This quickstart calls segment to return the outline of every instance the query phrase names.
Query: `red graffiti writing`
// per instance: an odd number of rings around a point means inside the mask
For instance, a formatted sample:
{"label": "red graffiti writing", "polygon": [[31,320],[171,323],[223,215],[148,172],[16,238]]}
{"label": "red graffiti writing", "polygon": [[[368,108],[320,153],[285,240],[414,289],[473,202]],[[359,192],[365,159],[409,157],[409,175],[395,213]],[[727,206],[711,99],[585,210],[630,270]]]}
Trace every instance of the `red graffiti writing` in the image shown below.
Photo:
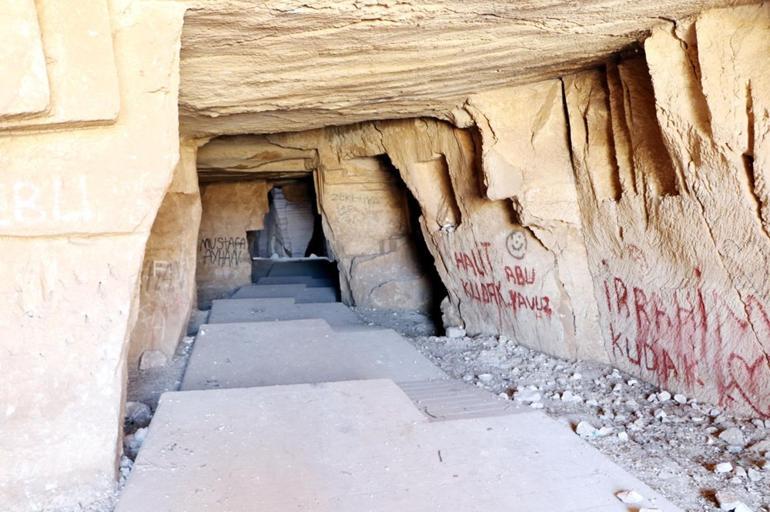
{"label": "red graffiti writing", "polygon": [[700,287],[692,289],[679,289],[667,292],[646,290],[637,286],[628,286],[621,278],[615,277],[603,283],[605,305],[609,317],[610,353],[615,360],[638,368],[640,372],[649,374],[662,386],[678,381],[691,390],[705,385],[697,370],[708,371],[722,406],[739,399],[760,416],[770,417],[770,360],[765,353],[756,349],[756,328],[760,327],[770,335],[770,319],[763,304],[753,296],[746,298],[744,310],[736,311],[721,294],[713,290],[705,291]]}
{"label": "red graffiti writing", "polygon": [[490,243],[486,242],[482,242],[479,247],[469,252],[457,251],[454,254],[456,267],[467,273],[471,273],[478,277],[485,277],[491,275],[493,271],[493,266],[490,258],[489,251]]}
{"label": "red graffiti writing", "polygon": [[516,284],[520,286],[525,286],[535,284],[536,276],[535,270],[517,265],[512,268],[509,266],[505,266],[504,270],[507,282]]}

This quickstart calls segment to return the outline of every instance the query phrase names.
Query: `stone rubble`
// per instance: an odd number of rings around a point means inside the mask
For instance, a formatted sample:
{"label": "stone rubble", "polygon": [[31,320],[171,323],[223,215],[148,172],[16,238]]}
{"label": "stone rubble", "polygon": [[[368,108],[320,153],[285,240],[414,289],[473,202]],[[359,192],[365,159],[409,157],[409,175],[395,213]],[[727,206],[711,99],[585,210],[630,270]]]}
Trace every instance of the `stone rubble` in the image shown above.
{"label": "stone rubble", "polygon": [[142,353],[139,363],[139,370],[146,370],[152,368],[156,368],[164,366],[168,363],[168,358],[162,351],[156,350],[149,350]]}
{"label": "stone rubble", "polygon": [[[538,404],[546,413],[567,423],[584,439],[687,511],[735,510],[761,512],[770,512],[770,430],[766,421],[732,415],[721,408],[657,388],[610,367],[594,363],[566,361],[531,350],[503,337],[456,338],[424,336],[411,339],[417,347],[450,375],[526,405]],[[741,495],[740,502],[726,501],[731,496]],[[724,501],[717,502],[717,496],[722,496]],[[735,508],[724,508],[723,502]],[[655,508],[640,508],[651,512]]]}
{"label": "stone rubble", "polygon": [[632,490],[627,490],[616,493],[617,498],[624,503],[629,504],[639,504],[644,501],[644,497],[636,491]]}
{"label": "stone rubble", "polygon": [[149,406],[143,402],[127,401],[126,406],[124,424],[124,429],[127,434],[133,433],[137,430],[148,426],[152,418],[152,412]]}

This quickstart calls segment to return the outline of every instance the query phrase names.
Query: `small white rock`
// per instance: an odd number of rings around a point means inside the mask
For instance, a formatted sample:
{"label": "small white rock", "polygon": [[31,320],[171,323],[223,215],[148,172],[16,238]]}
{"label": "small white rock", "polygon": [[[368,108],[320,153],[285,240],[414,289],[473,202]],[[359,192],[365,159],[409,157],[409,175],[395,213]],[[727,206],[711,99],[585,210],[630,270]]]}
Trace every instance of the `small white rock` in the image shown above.
{"label": "small white rock", "polygon": [[152,368],[162,367],[166,365],[168,361],[167,356],[162,351],[156,350],[149,350],[144,352],[143,352],[140,358],[139,367],[140,370],[146,370]]}
{"label": "small white rock", "polygon": [[752,512],[750,508],[739,499],[736,495],[728,491],[718,491],[716,494],[716,498],[721,510],[737,512]]}
{"label": "small white rock", "polygon": [[542,400],[542,395],[538,391],[524,388],[516,391],[513,396],[514,400],[521,402],[527,403],[538,402]]}
{"label": "small white rock", "polygon": [[583,400],[581,396],[573,393],[572,391],[568,390],[566,390],[562,395],[561,399],[563,402],[578,403],[582,402]]}
{"label": "small white rock", "polygon": [[719,438],[730,446],[743,447],[746,443],[745,438],[743,432],[739,428],[735,427],[731,427],[726,429],[719,434]]}
{"label": "small white rock", "polygon": [[458,327],[448,327],[446,330],[446,336],[453,339],[465,337],[466,333],[465,329]]}
{"label": "small white rock", "polygon": [[636,491],[632,490],[626,490],[616,493],[615,495],[620,501],[626,504],[638,504],[644,501],[644,497]]}
{"label": "small white rock", "polygon": [[575,432],[582,437],[592,437],[596,436],[597,432],[596,428],[588,422],[584,421],[580,421],[575,428]]}
{"label": "small white rock", "polygon": [[663,391],[657,394],[658,401],[665,402],[672,398],[671,393],[667,391]]}
{"label": "small white rock", "polygon": [[681,394],[675,394],[673,398],[674,398],[674,400],[680,404],[686,404],[687,402],[687,398],[685,395]]}
{"label": "small white rock", "polygon": [[487,383],[491,382],[493,379],[493,375],[488,373],[484,373],[479,375],[478,374],[478,379],[482,382]]}
{"label": "small white rock", "polygon": [[626,442],[629,440],[629,436],[628,435],[625,431],[622,431],[617,434],[618,439],[622,442]]}
{"label": "small white rock", "polygon": [[714,472],[719,474],[723,474],[731,472],[733,469],[732,463],[728,462],[723,462],[717,464],[714,469]]}
{"label": "small white rock", "polygon": [[613,433],[614,429],[611,427],[601,427],[601,428],[597,430],[596,435],[599,437],[605,437]]}

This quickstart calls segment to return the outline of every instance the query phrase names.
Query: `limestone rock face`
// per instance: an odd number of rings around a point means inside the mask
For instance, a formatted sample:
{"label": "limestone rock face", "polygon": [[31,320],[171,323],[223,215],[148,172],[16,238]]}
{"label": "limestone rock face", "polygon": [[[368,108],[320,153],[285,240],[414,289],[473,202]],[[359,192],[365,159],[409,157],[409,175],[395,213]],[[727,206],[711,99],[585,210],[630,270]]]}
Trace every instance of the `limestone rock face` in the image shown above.
{"label": "limestone rock face", "polygon": [[569,148],[565,143],[567,126],[564,114],[561,81],[550,81],[480,94],[469,98],[465,107],[478,126],[482,137],[482,168],[486,189],[486,196],[493,200],[510,198],[521,230],[526,232],[554,256],[553,269],[563,303],[562,313],[573,317],[572,325],[566,331],[571,347],[568,353],[578,358],[605,360],[606,356],[599,341],[598,312],[595,300],[588,292],[592,284],[583,237],[578,201]]}
{"label": "limestone rock face", "polygon": [[4,43],[0,52],[0,62],[12,64],[3,66],[0,75],[0,117],[25,115],[41,113],[49,106],[50,92],[36,5],[34,0],[24,0],[16,2],[5,2],[0,8],[0,33],[4,35]]}
{"label": "limestone rock face", "polygon": [[[360,124],[280,137],[282,145],[317,149],[319,161],[319,191],[329,239],[334,241],[335,252],[371,254],[378,237],[361,236],[371,232],[403,233],[403,207],[397,198],[385,209],[372,179],[362,168],[376,169],[388,161],[396,169],[423,211],[419,225],[450,299],[445,313],[461,319],[469,333],[505,334],[523,343],[564,357],[591,356],[601,360],[605,353],[595,345],[578,346],[575,335],[577,325],[586,332],[597,329],[596,314],[586,313],[578,320],[572,310],[570,292],[576,301],[589,312],[592,295],[579,290],[563,276],[587,275],[573,183],[571,179],[564,117],[557,112],[544,132],[541,150],[544,155],[561,145],[561,157],[554,157],[559,167],[551,173],[567,187],[571,185],[570,224],[565,227],[564,213],[543,206],[546,194],[531,197],[515,208],[510,199],[490,200],[483,185],[482,164],[490,165],[489,174],[505,175],[503,160],[514,156],[504,141],[494,150],[503,157],[485,159],[477,150],[482,138],[472,131],[459,129],[439,121],[421,119]],[[403,302],[403,277],[385,285],[382,275],[410,276],[409,249],[399,242],[385,257],[356,257],[348,271],[345,264],[339,265],[350,283],[364,282],[370,301],[379,307],[385,296]],[[518,219],[528,207],[548,237],[548,221],[577,240],[559,242],[548,239],[548,247]],[[545,83],[541,100],[534,108],[549,111],[561,105],[560,86]],[[493,120],[502,129],[517,130],[500,115]],[[483,101],[480,97],[474,114],[482,113]],[[574,242],[575,247],[568,250],[558,245]],[[534,190],[538,180],[530,175],[529,182]],[[517,92],[529,101],[530,90]],[[558,270],[561,265],[575,264],[573,269]],[[381,280],[377,288],[371,288],[372,278]],[[512,92],[500,93],[511,101]],[[414,298],[425,300],[421,293]]]}
{"label": "limestone rock face", "polygon": [[[1,60],[10,70],[2,69],[3,80],[16,80],[19,86],[6,91],[19,94],[9,106],[9,114],[25,114],[11,119],[3,119],[3,108],[0,107],[0,131],[56,128],[68,124],[110,124],[115,122],[121,103],[117,68],[119,56],[115,53],[111,34],[113,27],[110,21],[111,2],[107,0],[85,0],[75,3],[52,0],[42,0],[38,2],[8,2],[17,5],[16,11],[26,4],[37,5],[37,13],[30,13],[27,7],[23,18],[12,15],[5,19],[13,25],[0,33],[25,35],[32,40],[22,47],[29,52],[25,57],[33,68],[17,67],[17,60]],[[37,60],[41,40],[45,60],[42,70]],[[33,99],[39,104],[35,107],[24,107],[24,102]],[[30,17],[36,14],[39,21],[39,30]],[[4,52],[14,51],[15,46],[5,44]],[[33,40],[37,33],[38,41]]]}
{"label": "limestone rock face", "polygon": [[753,415],[770,417],[769,315],[770,285],[766,276],[770,245],[765,218],[767,194],[765,184],[770,66],[758,55],[766,54],[770,37],[770,8],[766,5],[706,12],[691,24],[658,30],[645,42],[646,57],[624,61],[603,71],[589,72],[564,79],[578,192],[605,347],[613,363],[652,382]]}
{"label": "limestone rock face", "polygon": [[[121,435],[127,341],[135,318],[143,254],[154,216],[169,185],[179,154],[178,111],[178,62],[183,10],[179,5],[149,1],[82,2],[95,8],[80,19],[57,19],[57,37],[47,38],[48,7],[62,2],[34,2],[39,8],[54,107],[39,117],[58,124],[59,131],[11,134],[0,130],[0,245],[3,251],[2,280],[6,287],[0,297],[0,325],[4,326],[0,356],[0,393],[2,432],[0,444],[0,502],[4,511],[17,512],[60,510],[78,503],[86,506],[112,492],[116,478],[116,457]],[[119,89],[100,81],[87,94],[98,104],[120,105],[112,125],[83,129],[78,119],[61,117],[55,105],[60,78],[76,89],[78,80],[86,80],[105,48],[109,48],[120,79]],[[103,30],[85,31],[91,46],[70,46],[96,18]],[[81,55],[75,60],[53,58],[54,47]],[[66,74],[53,70],[56,65],[68,67]],[[28,82],[37,93],[39,83]]]}
{"label": "limestone rock face", "polygon": [[405,191],[393,169],[389,169],[386,161],[372,157],[339,158],[326,156],[331,152],[330,148],[322,155],[318,183],[318,196],[326,235],[340,269],[343,300],[348,303],[364,307],[394,309],[426,309],[430,298],[430,284],[418,262],[409,220]]}
{"label": "limestone rock face", "polygon": [[230,183],[216,183],[205,185],[201,188],[202,216],[198,239],[197,262],[197,282],[199,307],[207,307],[212,299],[220,298],[237,287],[251,283],[252,262],[247,239],[247,231],[264,229],[264,217],[268,210],[268,187],[265,181],[253,180]]}
{"label": "limestone rock face", "polygon": [[196,267],[198,234],[201,216],[201,203],[195,163],[196,143],[184,142],[181,147],[180,160],[176,168],[173,180],[155,218],[145,252],[141,279],[140,302],[137,320],[132,332],[127,363],[136,367],[145,351],[159,351],[169,358],[173,355],[176,346],[185,333],[191,310],[196,306]]}
{"label": "limestone rock face", "polygon": [[677,19],[709,8],[748,2],[741,0],[599,0],[588,3],[563,0],[496,2],[484,0],[424,1],[420,0],[364,2],[356,0],[284,0],[269,2],[253,0],[183,0],[191,6],[186,17],[183,40],[181,106],[184,131],[193,134],[277,133],[370,120],[426,116],[455,120],[452,111],[472,94],[560,76],[566,71],[593,65],[643,38],[652,27],[666,23],[661,17]]}

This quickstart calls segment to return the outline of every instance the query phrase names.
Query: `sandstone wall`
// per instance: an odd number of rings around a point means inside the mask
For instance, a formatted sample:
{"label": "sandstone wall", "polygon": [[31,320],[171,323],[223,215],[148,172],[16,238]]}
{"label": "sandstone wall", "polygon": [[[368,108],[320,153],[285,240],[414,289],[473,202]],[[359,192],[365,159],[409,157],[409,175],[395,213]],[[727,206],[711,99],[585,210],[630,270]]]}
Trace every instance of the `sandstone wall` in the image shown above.
{"label": "sandstone wall", "polygon": [[[488,200],[482,180],[482,155],[477,149],[482,139],[472,131],[459,129],[435,120],[411,120],[373,123],[326,129],[316,140],[320,161],[329,169],[354,164],[375,166],[387,155],[422,208],[421,227],[438,271],[449,293],[449,315],[460,319],[470,333],[501,333],[540,349],[566,357],[576,357],[579,349],[575,339],[575,319],[558,270],[559,260],[530,230],[521,224],[518,213],[509,199]],[[356,225],[373,222],[371,229],[384,225],[382,213],[359,206],[355,213]],[[551,142],[560,143],[566,155],[565,132]],[[295,144],[302,144],[303,135],[286,136]],[[374,264],[371,269],[373,277],[383,270]],[[374,203],[362,195],[358,203]],[[357,243],[365,243],[365,239],[351,237]],[[566,159],[562,171],[570,169]],[[394,204],[387,211],[396,212]]]}
{"label": "sandstone wall", "polygon": [[160,352],[168,358],[173,355],[177,344],[184,335],[192,308],[196,307],[196,267],[198,235],[201,217],[201,204],[195,155],[197,148],[196,142],[186,142],[181,146],[180,159],[175,171],[173,180],[155,218],[145,252],[141,278],[140,302],[137,320],[131,335],[127,364],[136,366],[146,351]]}
{"label": "sandstone wall", "polygon": [[265,181],[253,180],[228,183],[214,183],[201,186],[202,216],[198,240],[196,277],[198,290],[198,299],[200,307],[208,307],[212,299],[220,298],[240,286],[251,283],[251,275],[252,263],[247,240],[247,231],[264,229],[264,217],[268,210],[268,186]]}
{"label": "sandstone wall", "polygon": [[[115,485],[117,449],[120,445],[127,342],[134,321],[144,248],[156,213],[171,180],[179,151],[177,96],[179,49],[183,10],[177,3],[91,0],[76,3],[51,1],[15,1],[9,19],[6,7],[0,8],[0,31],[28,38],[9,49],[5,41],[2,56],[19,54],[20,60],[0,60],[3,96],[0,102],[0,243],[3,253],[2,280],[6,288],[0,296],[0,325],[4,326],[0,354],[0,431],[0,503],[7,512],[58,510],[79,503],[85,506],[111,492]],[[19,63],[23,76],[8,99],[5,70]],[[38,40],[34,24],[35,8],[43,38]]]}
{"label": "sandstone wall", "polygon": [[369,157],[343,159],[322,159],[317,188],[326,237],[338,263],[343,302],[364,307],[390,309],[425,309],[430,305],[431,293],[430,285],[419,263],[410,227],[406,194],[395,173],[383,159]]}
{"label": "sandstone wall", "polygon": [[282,0],[277,3],[254,0],[178,0],[190,5],[183,34],[181,107],[183,132],[193,134],[274,133],[385,119],[432,117],[458,122],[455,111],[471,94],[558,77],[567,72],[596,65],[609,55],[637,43],[654,26],[711,8],[751,2],[755,0],[593,0],[586,2],[571,0],[519,0],[511,3],[486,0],[367,0]]}
{"label": "sandstone wall", "polygon": [[613,363],[652,382],[753,415],[770,417],[770,282],[767,277],[770,242],[767,229],[767,145],[770,67],[765,59],[770,43],[770,5],[707,12],[690,23],[658,30],[645,42],[646,57],[623,61],[605,71],[587,72],[564,80],[570,121],[572,149],[588,250],[606,350]]}

